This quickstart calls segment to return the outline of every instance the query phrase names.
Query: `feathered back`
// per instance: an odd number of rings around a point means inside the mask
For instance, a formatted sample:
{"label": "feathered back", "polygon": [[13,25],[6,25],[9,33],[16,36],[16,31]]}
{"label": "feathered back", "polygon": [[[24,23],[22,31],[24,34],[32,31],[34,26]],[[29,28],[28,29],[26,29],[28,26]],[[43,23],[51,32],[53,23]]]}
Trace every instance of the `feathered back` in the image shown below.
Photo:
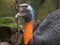
{"label": "feathered back", "polygon": [[37,45],[60,45],[60,9],[57,10],[51,13],[45,18],[41,24],[39,24],[39,25],[35,31],[34,34],[34,39],[29,42],[29,45],[34,45],[32,44]]}

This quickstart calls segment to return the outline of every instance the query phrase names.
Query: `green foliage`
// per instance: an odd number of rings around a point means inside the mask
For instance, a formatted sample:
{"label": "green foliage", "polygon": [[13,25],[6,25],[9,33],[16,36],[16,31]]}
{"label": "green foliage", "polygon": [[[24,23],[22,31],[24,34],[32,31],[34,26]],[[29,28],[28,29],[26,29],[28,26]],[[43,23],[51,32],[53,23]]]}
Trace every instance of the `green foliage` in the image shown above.
{"label": "green foliage", "polygon": [[14,18],[15,14],[15,9],[14,0],[0,0],[0,28],[2,26],[6,26],[12,28],[13,29],[17,27],[17,25]]}
{"label": "green foliage", "polygon": [[2,17],[4,18],[0,18],[0,27],[3,26],[11,27],[12,28],[16,28],[17,24],[15,23],[15,19],[12,17]]}
{"label": "green foliage", "polygon": [[14,16],[15,14],[15,10],[14,1],[12,0],[0,0],[0,17],[7,16]]}
{"label": "green foliage", "polygon": [[37,18],[42,19],[44,18],[50,13],[56,9],[56,8],[55,4],[56,6],[55,2],[54,4],[52,0],[46,0],[43,5],[41,5],[39,10],[37,11],[39,11],[38,14],[40,17]]}

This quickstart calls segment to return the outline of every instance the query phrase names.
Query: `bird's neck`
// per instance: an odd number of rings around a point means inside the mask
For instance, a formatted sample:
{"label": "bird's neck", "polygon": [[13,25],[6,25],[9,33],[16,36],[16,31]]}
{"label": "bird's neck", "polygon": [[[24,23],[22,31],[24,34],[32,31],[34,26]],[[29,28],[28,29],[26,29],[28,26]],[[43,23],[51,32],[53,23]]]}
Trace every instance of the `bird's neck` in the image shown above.
{"label": "bird's neck", "polygon": [[32,20],[28,22],[25,22],[24,29],[24,44],[28,44],[28,43],[33,37],[33,20]]}

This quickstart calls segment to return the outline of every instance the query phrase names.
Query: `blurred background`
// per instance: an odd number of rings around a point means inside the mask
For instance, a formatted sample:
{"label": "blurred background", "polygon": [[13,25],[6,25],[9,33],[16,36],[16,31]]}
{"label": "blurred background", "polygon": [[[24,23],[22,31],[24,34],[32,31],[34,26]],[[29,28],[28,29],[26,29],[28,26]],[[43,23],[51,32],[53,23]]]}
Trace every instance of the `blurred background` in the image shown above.
{"label": "blurred background", "polygon": [[[16,5],[15,0],[0,0],[0,40],[2,41],[6,40],[4,41],[10,41],[14,42],[15,40],[14,36],[15,38],[15,33],[17,26],[16,22],[14,16],[15,18],[16,11],[15,7],[16,9]],[[35,22],[37,25],[39,19],[40,22],[41,21],[50,13],[51,13],[55,10],[60,8],[60,0],[31,0],[30,3],[31,1],[31,6],[34,8],[35,12]],[[28,1],[26,0],[19,0],[19,3],[26,3]],[[23,26],[24,21],[22,20],[24,19],[20,19],[20,22],[23,22],[22,24]],[[23,29],[21,25],[20,30],[24,30]],[[22,37],[22,34],[20,34],[20,38]],[[12,35],[13,33],[13,37]],[[3,30],[3,31],[2,32],[2,30]],[[8,33],[8,31],[9,31],[9,32]],[[9,36],[10,36],[10,37],[9,38]],[[20,40],[21,40],[22,39],[20,39]]]}

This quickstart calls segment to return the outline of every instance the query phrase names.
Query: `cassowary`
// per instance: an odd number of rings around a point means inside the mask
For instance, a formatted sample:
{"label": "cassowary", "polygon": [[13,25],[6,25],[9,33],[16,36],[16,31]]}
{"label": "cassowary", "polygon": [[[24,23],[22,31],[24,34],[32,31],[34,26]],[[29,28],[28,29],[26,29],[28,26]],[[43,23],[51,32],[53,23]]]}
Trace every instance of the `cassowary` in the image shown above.
{"label": "cassowary", "polygon": [[[22,13],[20,12],[16,14],[15,18],[17,19],[20,16],[20,17],[23,17],[25,19],[25,26],[24,25],[23,42],[25,43],[21,45],[60,45],[60,9],[57,10],[53,12],[50,14],[44,19],[41,24],[40,23],[36,30],[33,32],[33,16],[35,16],[33,15],[33,11],[31,10],[32,8],[29,7],[29,8],[27,8],[28,6],[27,4],[21,4],[20,6],[22,7],[20,11],[22,11]],[[24,11],[23,9],[25,9]],[[26,9],[28,9],[28,11]],[[22,8],[24,8],[22,9]],[[30,9],[30,10],[29,9]],[[23,10],[23,11],[22,10]],[[31,11],[31,12],[30,12]],[[32,13],[31,13],[32,12]]]}

